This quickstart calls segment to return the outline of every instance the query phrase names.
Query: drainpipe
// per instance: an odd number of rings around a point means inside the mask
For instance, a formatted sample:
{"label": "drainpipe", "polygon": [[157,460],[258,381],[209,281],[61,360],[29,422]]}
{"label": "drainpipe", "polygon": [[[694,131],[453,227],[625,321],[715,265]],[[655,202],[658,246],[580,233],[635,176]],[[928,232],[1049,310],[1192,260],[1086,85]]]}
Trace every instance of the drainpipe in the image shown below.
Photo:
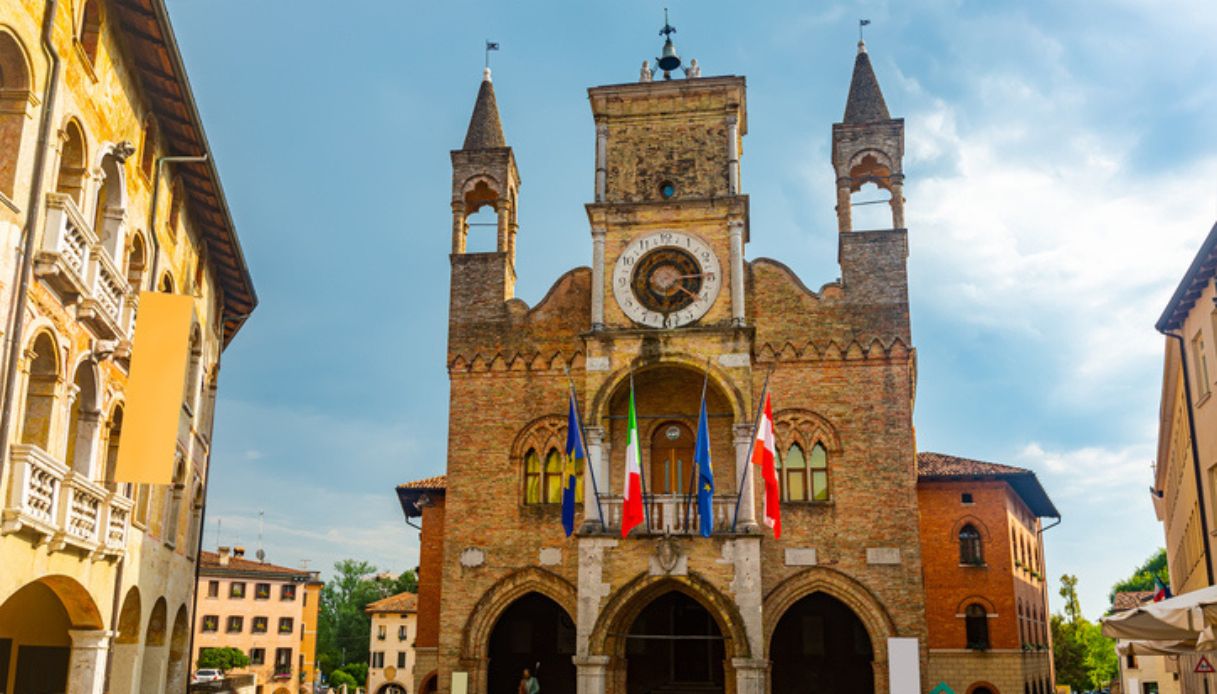
{"label": "drainpipe", "polygon": [[152,245],[152,257],[150,269],[150,290],[157,291],[157,281],[156,277],[159,264],[159,244],[156,223],[159,194],[159,182],[164,165],[171,163],[202,163],[208,161],[210,155],[206,152],[201,155],[165,156],[157,158],[152,184],[152,197],[149,215],[148,232]]}
{"label": "drainpipe", "polygon": [[1209,587],[1214,584],[1213,556],[1211,552],[1207,515],[1205,507],[1201,465],[1198,450],[1189,372],[1187,357],[1183,336],[1175,333],[1159,329],[1160,333],[1167,337],[1175,339],[1179,347],[1182,370],[1186,408],[1191,444],[1192,459],[1204,551],[1206,573]]}
{"label": "drainpipe", "polygon": [[2,395],[3,408],[0,417],[0,476],[3,477],[4,466],[9,454],[8,440],[11,427],[12,409],[11,393],[15,384],[21,347],[20,337],[24,327],[24,314],[32,269],[32,259],[42,203],[44,175],[60,74],[60,58],[52,42],[53,27],[58,0],[47,0],[43,19],[41,40],[50,62],[41,120],[39,126],[38,142],[31,180],[25,227],[23,231],[23,247],[18,279],[18,284],[8,336],[9,343]]}

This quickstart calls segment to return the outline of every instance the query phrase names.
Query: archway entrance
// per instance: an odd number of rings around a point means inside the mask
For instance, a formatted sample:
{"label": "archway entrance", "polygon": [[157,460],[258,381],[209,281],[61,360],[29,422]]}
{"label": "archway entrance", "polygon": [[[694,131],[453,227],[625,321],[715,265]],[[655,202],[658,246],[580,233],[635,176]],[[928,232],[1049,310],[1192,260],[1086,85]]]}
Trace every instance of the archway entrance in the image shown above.
{"label": "archway entrance", "polygon": [[501,692],[514,692],[518,690],[523,670],[527,667],[537,677],[541,690],[547,694],[574,694],[576,687],[576,671],[573,661],[575,653],[575,625],[570,616],[554,601],[538,593],[528,593],[515,601],[503,612],[496,623],[489,640],[487,691],[493,694]]}
{"label": "archway entrance", "polygon": [[406,694],[406,691],[404,687],[396,683],[387,683],[380,686],[377,691],[377,694]]}
{"label": "archway entrance", "polygon": [[683,593],[672,591],[657,598],[641,611],[626,635],[627,681],[627,694],[647,694],[651,692],[674,694],[688,692],[705,693],[724,692],[724,666],[725,653],[723,637],[715,620],[701,604]]}
{"label": "archway entrance", "polygon": [[61,576],[48,576],[26,585],[14,593],[0,605],[0,690],[18,692],[62,692],[67,690],[69,670],[74,670],[78,682],[101,676],[86,660],[72,665],[72,631],[96,631],[102,629],[101,617],[86,590],[72,579]]}
{"label": "archway entrance", "polygon": [[865,626],[855,613],[841,601],[823,593],[814,593],[793,604],[780,619],[771,639],[770,648],[772,694],[874,694],[873,648]]}

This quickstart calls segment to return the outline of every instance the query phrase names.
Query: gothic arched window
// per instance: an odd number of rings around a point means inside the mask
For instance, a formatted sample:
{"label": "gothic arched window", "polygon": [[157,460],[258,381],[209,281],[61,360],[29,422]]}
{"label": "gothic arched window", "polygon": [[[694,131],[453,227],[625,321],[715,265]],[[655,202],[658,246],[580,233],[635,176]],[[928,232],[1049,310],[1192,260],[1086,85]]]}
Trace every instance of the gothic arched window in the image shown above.
{"label": "gothic arched window", "polygon": [[802,410],[788,410],[780,412],[775,420],[779,454],[775,463],[784,502],[825,502],[831,499],[830,470],[830,451],[834,453],[841,451],[841,445],[830,423],[813,412]]}
{"label": "gothic arched window", "polygon": [[980,566],[984,564],[982,538],[980,532],[970,523],[963,526],[959,532],[960,564],[974,566]]}
{"label": "gothic arched window", "polygon": [[975,650],[987,650],[989,646],[988,617],[984,607],[975,603],[966,607],[965,617],[967,648]]}

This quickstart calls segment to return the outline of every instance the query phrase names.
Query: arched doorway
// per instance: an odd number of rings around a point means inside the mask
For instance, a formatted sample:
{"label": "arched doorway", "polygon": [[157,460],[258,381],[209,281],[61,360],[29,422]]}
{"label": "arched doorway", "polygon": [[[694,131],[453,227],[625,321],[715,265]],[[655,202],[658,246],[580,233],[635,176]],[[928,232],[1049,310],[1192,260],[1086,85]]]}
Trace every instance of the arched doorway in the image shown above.
{"label": "arched doorway", "polygon": [[391,682],[381,685],[377,690],[377,694],[407,694],[406,689],[398,683]]}
{"label": "arched doorway", "polygon": [[489,639],[487,687],[486,691],[492,694],[517,691],[523,670],[528,667],[538,679],[542,691],[548,694],[574,694],[576,685],[576,671],[573,661],[575,653],[575,625],[564,609],[548,597],[533,592],[520,597],[504,610],[495,624]]}
{"label": "arched doorway", "polygon": [[872,694],[875,690],[873,668],[874,652],[866,627],[854,612],[842,602],[824,593],[817,592],[801,599],[789,608],[778,623],[771,638],[769,651],[771,666],[772,694]]}
{"label": "arched doorway", "polygon": [[138,673],[141,638],[142,604],[139,590],[135,585],[128,589],[121,607],[117,632],[112,649],[112,658],[111,691],[127,693],[132,691],[138,678]]}
{"label": "arched doorway", "polygon": [[74,670],[80,681],[87,681],[100,675],[87,659],[73,665],[72,658],[73,639],[84,631],[100,634],[103,627],[101,616],[88,592],[75,579],[53,574],[21,587],[0,605],[0,663],[4,663],[5,687],[11,682],[13,692],[62,692],[67,690],[69,670]]}
{"label": "arched doorway", "polygon": [[671,591],[655,599],[638,614],[626,635],[627,689],[628,694],[646,694],[650,692],[676,692],[693,691],[710,693],[724,691],[724,667],[725,651],[722,633],[714,619],[700,603],[681,592]]}

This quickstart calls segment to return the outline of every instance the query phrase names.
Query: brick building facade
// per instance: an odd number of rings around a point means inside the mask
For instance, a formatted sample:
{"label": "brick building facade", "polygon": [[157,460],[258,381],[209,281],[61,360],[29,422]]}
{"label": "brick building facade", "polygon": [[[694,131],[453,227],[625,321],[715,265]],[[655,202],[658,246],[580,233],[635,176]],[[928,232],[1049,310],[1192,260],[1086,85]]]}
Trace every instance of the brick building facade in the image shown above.
{"label": "brick building facade", "polygon": [[[744,77],[731,76],[660,80],[595,87],[588,92],[596,127],[594,200],[587,205],[592,247],[591,266],[571,269],[534,308],[514,297],[519,172],[501,127],[489,70],[483,79],[463,148],[452,153],[452,270],[447,361],[451,390],[447,476],[398,487],[404,512],[423,521],[416,690],[460,694],[511,691],[529,667],[547,692],[718,691],[752,693],[929,691],[936,666],[926,589],[912,410],[917,380],[908,309],[907,232],[903,227],[903,120],[890,117],[865,49],[860,43],[843,122],[832,126],[841,278],[813,292],[781,261],[746,258],[749,229],[748,197],[740,187],[740,146],[747,129]],[[782,539],[758,523],[761,484],[747,462],[759,400],[766,383],[773,397],[782,494]],[[560,526],[561,456],[567,433],[566,403],[572,386],[583,418],[588,461],[579,481],[578,531],[565,538]],[[648,522],[623,539],[620,530],[629,393],[636,399]],[[698,537],[696,504],[689,503],[694,435],[703,391],[706,399],[716,492],[710,538]],[[854,230],[850,200],[867,183],[889,196],[890,228]],[[495,251],[468,253],[469,216],[489,205],[497,214]]]}

